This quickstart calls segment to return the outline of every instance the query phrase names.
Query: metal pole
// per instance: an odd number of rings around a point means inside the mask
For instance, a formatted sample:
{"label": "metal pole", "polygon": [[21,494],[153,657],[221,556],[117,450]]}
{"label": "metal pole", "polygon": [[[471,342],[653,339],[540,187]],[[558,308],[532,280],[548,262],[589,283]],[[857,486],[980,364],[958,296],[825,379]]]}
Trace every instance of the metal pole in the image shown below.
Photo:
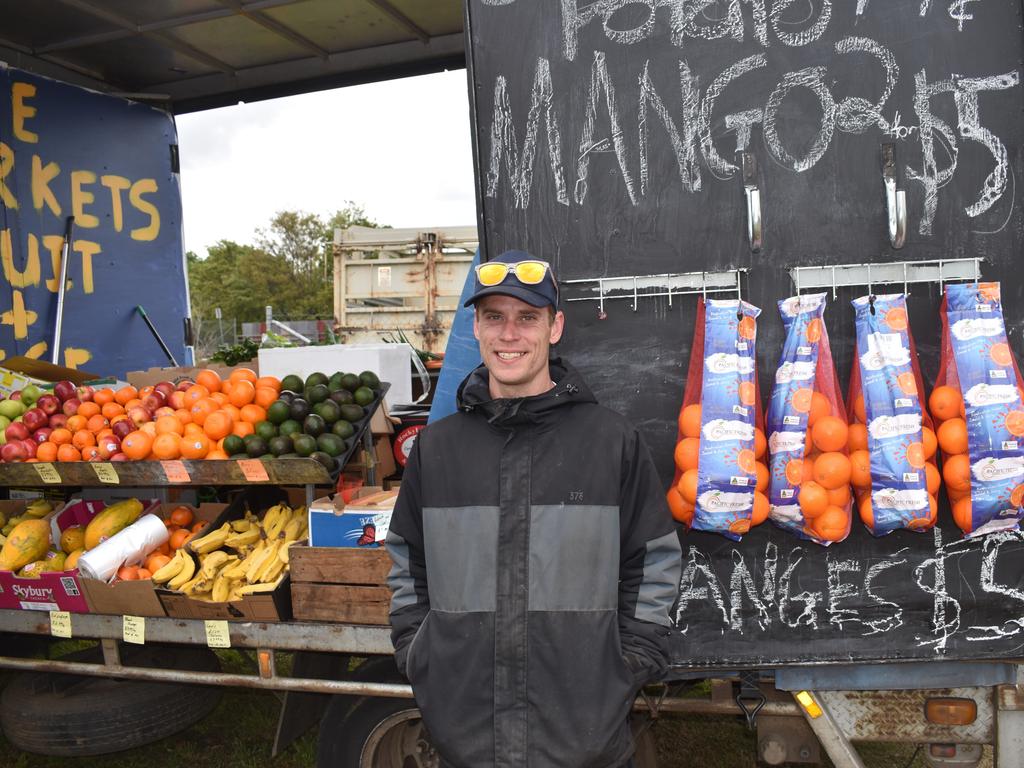
{"label": "metal pole", "polygon": [[136,310],[142,317],[154,337],[173,367],[177,367],[178,363],[169,348],[163,340],[155,326],[144,309],[141,305],[137,305]]}
{"label": "metal pole", "polygon": [[51,364],[59,364],[61,341],[63,313],[64,309],[68,264],[70,255],[75,217],[70,216],[66,218],[66,223],[59,278],[55,326],[53,345],[51,356]]}

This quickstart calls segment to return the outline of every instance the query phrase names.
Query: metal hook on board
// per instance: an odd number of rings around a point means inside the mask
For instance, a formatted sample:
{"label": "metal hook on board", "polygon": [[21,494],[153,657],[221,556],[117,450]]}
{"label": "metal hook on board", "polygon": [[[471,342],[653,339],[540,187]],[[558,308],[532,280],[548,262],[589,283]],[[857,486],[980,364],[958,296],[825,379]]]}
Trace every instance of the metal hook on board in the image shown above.
{"label": "metal hook on board", "polygon": [[905,243],[907,224],[906,192],[897,188],[895,153],[895,145],[891,143],[883,143],[881,148],[883,185],[885,190],[889,241],[893,249],[901,249]]}
{"label": "metal hook on board", "polygon": [[598,315],[597,313],[598,320],[603,320],[607,319],[607,314],[604,309],[604,299],[605,297],[603,287],[603,280],[598,277],[599,298]]}
{"label": "metal hook on board", "polygon": [[665,277],[668,293],[668,306],[671,310],[672,304],[672,288],[671,273],[665,273],[664,277]]}
{"label": "metal hook on board", "polygon": [[706,273],[702,270],[701,275],[702,301],[706,304],[707,298],[707,292]]}
{"label": "metal hook on board", "polygon": [[869,305],[870,311],[873,316],[875,313],[875,296],[873,290],[873,286],[871,272],[872,267],[870,263],[866,265],[867,269],[867,282]]}
{"label": "metal hook on board", "polygon": [[757,165],[755,156],[749,152],[741,152],[740,164],[742,171],[742,179],[747,211],[747,236],[751,252],[760,252],[763,242],[761,201],[757,178]]}
{"label": "metal hook on board", "polygon": [[836,300],[838,298],[837,287],[837,283],[835,273],[835,268],[834,264],[831,268],[832,290],[833,300]]}
{"label": "metal hook on board", "polygon": [[910,292],[909,291],[907,272],[907,261],[902,263],[903,268],[904,296],[908,297]]}
{"label": "metal hook on board", "polygon": [[941,299],[944,289],[943,282],[944,284],[944,279],[943,270],[944,264],[942,259],[940,259],[939,262],[938,294]]}
{"label": "metal hook on board", "polygon": [[633,276],[633,311],[636,312],[638,307],[638,280],[637,276]]}

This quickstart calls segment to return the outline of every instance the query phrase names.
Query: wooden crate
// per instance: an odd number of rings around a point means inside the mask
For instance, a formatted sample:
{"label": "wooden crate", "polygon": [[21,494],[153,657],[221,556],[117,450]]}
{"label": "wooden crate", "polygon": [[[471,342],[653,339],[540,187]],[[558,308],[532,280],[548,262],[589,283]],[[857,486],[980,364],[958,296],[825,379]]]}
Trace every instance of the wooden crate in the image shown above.
{"label": "wooden crate", "polygon": [[388,625],[391,594],[385,582],[391,567],[391,559],[384,548],[369,549],[295,546],[290,551],[291,590],[293,615],[298,620],[335,622],[378,625]]}

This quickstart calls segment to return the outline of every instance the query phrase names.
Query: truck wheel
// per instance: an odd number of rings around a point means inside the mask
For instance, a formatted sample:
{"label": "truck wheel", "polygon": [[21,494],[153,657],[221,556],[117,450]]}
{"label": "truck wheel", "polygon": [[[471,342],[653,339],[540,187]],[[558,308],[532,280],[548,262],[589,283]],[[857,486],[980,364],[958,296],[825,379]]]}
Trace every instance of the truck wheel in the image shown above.
{"label": "truck wheel", "polygon": [[[318,748],[318,768],[440,768],[440,757],[430,743],[414,701],[407,699],[383,699],[365,698],[352,709],[340,727],[325,727],[326,719],[321,726]],[[633,729],[637,744],[633,762],[636,768],[656,768],[656,751],[651,729],[638,727],[639,720],[633,719]]]}
{"label": "truck wheel", "polygon": [[[113,678],[37,673],[19,673],[12,678],[0,695],[0,725],[8,741],[17,749],[30,753],[67,757],[108,754],[150,743],[183,730],[208,715],[220,701],[221,689],[191,684],[120,680]],[[122,660],[126,665],[202,671],[219,671],[219,659],[206,648],[146,646],[138,651],[122,649]]]}

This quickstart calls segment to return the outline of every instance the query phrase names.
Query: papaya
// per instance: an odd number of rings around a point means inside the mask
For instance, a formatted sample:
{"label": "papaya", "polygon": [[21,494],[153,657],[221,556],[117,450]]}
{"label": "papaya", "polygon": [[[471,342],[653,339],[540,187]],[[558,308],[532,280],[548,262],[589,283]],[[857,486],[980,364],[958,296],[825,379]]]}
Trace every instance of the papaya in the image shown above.
{"label": "papaya", "polygon": [[60,572],[65,570],[66,559],[67,555],[63,552],[56,552],[51,550],[46,553],[45,560],[45,570],[49,572]]}
{"label": "papaya", "polygon": [[17,572],[17,576],[21,578],[40,578],[42,574],[47,571],[46,561],[42,560],[38,560],[29,563],[22,568]]}
{"label": "papaya", "polygon": [[30,519],[17,524],[11,532],[0,553],[0,570],[17,571],[30,563],[40,560],[44,557],[50,546],[50,527],[48,522],[42,520]]}
{"label": "papaya", "polygon": [[63,531],[60,538],[60,547],[65,553],[70,554],[76,550],[84,547],[85,537],[84,529],[80,526],[71,526]]}
{"label": "papaya", "polygon": [[90,521],[86,528],[84,545],[86,550],[91,550],[103,541],[111,537],[136,521],[141,515],[143,508],[141,502],[134,498],[115,503],[105,508]]}
{"label": "papaya", "polygon": [[67,556],[64,565],[64,570],[73,570],[77,568],[78,560],[85,550],[83,549],[76,549]]}

